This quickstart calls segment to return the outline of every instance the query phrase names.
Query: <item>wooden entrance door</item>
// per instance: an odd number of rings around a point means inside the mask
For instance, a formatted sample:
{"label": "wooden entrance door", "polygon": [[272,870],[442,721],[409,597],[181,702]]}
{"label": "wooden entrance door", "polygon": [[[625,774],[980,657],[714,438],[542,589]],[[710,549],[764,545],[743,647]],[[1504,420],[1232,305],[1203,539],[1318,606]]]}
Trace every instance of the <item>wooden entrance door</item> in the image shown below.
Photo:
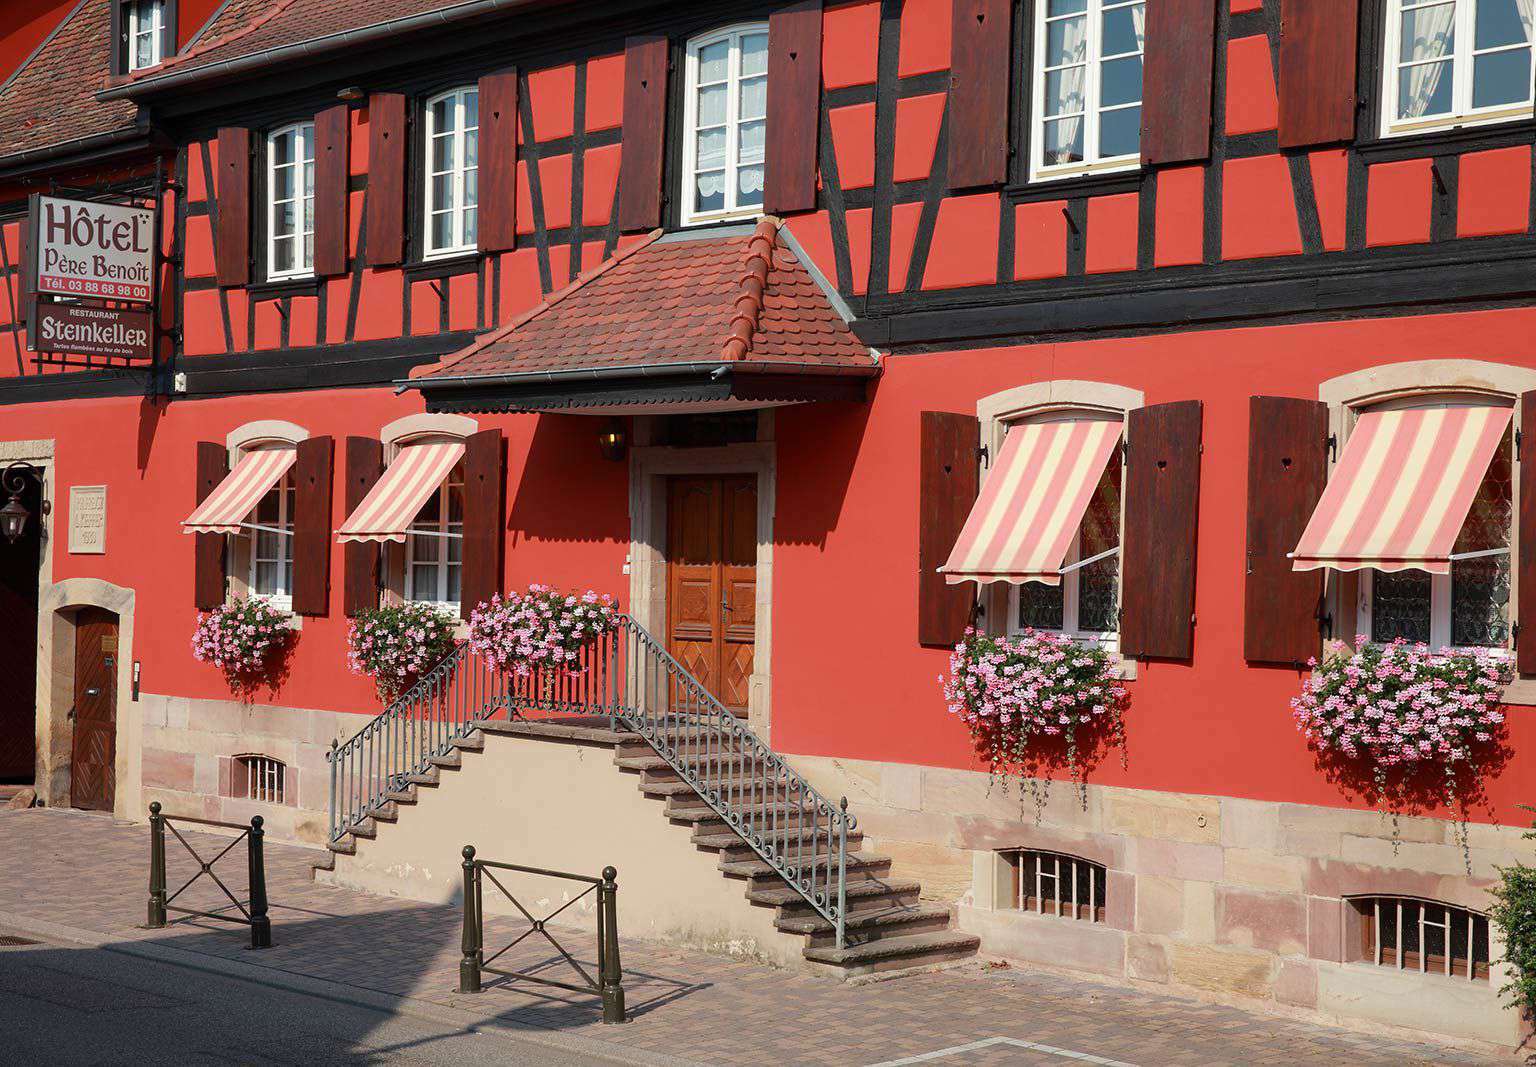
{"label": "wooden entrance door", "polygon": [[668,508],[667,585],[668,645],[670,653],[729,709],[745,716],[754,664],[757,534],[757,484],[755,475],[678,476],[669,480]]}
{"label": "wooden entrance door", "polygon": [[82,608],[77,616],[71,778],[71,803],[74,808],[112,811],[115,792],[115,749],[118,652],[118,617],[114,614],[97,608]]}

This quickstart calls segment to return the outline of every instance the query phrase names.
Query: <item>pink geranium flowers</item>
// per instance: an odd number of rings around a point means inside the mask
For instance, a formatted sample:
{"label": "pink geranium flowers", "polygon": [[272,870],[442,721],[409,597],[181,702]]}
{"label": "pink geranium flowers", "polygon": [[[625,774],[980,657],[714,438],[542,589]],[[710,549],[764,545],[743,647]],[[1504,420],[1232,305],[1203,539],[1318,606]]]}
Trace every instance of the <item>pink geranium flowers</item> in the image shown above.
{"label": "pink geranium flowers", "polygon": [[523,593],[498,594],[475,609],[471,615],[469,640],[472,651],[500,670],[524,679],[538,669],[577,670],[582,649],[599,637],[611,631],[615,624],[614,598],[590,590],[579,594],[563,593],[547,585],[533,584]]}
{"label": "pink geranium flowers", "polygon": [[348,662],[352,672],[372,677],[381,700],[391,703],[446,657],[454,649],[457,620],[447,613],[428,604],[410,603],[363,612],[352,623],[348,637]]}
{"label": "pink geranium flowers", "polygon": [[233,598],[213,611],[199,614],[191,643],[194,659],[220,668],[233,688],[248,688],[260,679],[269,666],[272,654],[291,637],[290,614],[273,606],[268,600],[259,597]]}

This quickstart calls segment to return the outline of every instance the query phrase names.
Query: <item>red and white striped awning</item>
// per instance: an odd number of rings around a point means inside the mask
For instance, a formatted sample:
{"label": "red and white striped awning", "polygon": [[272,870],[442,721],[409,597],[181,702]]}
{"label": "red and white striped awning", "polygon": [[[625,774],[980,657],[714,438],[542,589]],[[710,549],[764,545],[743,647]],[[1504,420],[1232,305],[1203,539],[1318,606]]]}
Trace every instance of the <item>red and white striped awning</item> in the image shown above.
{"label": "red and white striped awning", "polygon": [[1331,567],[1338,570],[1376,569],[1386,571],[1417,569],[1439,574],[1449,573],[1451,552],[1485,474],[1512,418],[1510,407],[1446,406],[1366,412],[1360,418],[1292,556],[1295,571]]}
{"label": "red and white striped awning", "polygon": [[1060,584],[1062,566],[1093,493],[1120,438],[1120,421],[1082,419],[1067,421],[1023,423],[1010,430],[942,572],[950,585],[966,581]]}
{"label": "red and white striped awning", "polygon": [[427,501],[464,456],[465,446],[460,440],[409,444],[402,448],[390,466],[338,531],[338,540],[344,542],[389,541],[404,542],[408,528]]}
{"label": "red and white striped awning", "polygon": [[183,523],[184,533],[237,534],[263,496],[275,486],[296,463],[296,451],[292,446],[252,449],[242,457],[233,469]]}

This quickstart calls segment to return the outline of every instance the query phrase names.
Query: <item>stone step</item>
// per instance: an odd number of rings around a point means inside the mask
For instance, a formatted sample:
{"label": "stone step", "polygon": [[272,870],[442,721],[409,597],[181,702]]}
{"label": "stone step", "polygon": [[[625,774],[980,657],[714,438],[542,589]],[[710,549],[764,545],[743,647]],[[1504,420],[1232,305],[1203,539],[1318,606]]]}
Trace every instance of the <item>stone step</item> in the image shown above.
{"label": "stone step", "polygon": [[399,813],[397,806],[392,802],[386,802],[369,810],[369,817],[374,821],[393,823],[398,821]]}
{"label": "stone step", "polygon": [[449,743],[454,747],[466,751],[483,751],[485,746],[484,735],[476,731],[465,736],[452,739]]}
{"label": "stone step", "polygon": [[324,857],[311,863],[311,878],[319,871],[334,871],[336,860],[336,854],[328,851]]}
{"label": "stone step", "polygon": [[356,843],[354,837],[349,833],[342,835],[339,839],[328,842],[326,847],[331,852],[343,855],[356,855]]}
{"label": "stone step", "polygon": [[[749,858],[757,853],[740,835],[728,829],[703,828],[695,831],[691,842],[702,848],[719,850],[724,858],[731,861]],[[825,851],[826,833],[807,830],[803,832],[771,835],[769,841],[775,848],[784,848],[793,853],[798,843],[802,843],[808,850],[813,842],[819,846],[817,851]],[[856,851],[863,840],[863,834],[855,830],[847,836],[847,844],[849,848]]]}
{"label": "stone step", "polygon": [[462,755],[456,751],[445,754],[428,756],[428,762],[437,767],[455,770],[460,769],[462,765]]}
{"label": "stone step", "polygon": [[[770,863],[760,858],[755,857],[749,860],[731,861],[722,860],[717,866],[720,871],[730,877],[753,879],[755,885],[766,879],[778,880],[783,878]],[[887,857],[870,854],[853,853],[847,856],[845,869],[850,878],[878,878],[888,874],[892,861]],[[824,869],[829,861],[835,867],[835,860],[824,855],[820,857],[806,857],[807,864],[814,859],[821,858],[823,865],[817,869]]]}
{"label": "stone step", "polygon": [[477,728],[485,732],[556,740],[579,741],[615,746],[633,735],[610,729],[607,718],[589,716],[542,720],[484,720],[477,722]]}
{"label": "stone step", "polygon": [[434,768],[425,772],[405,775],[404,779],[407,783],[419,786],[435,787],[439,786],[439,772]]}
{"label": "stone step", "polygon": [[839,949],[834,946],[809,947],[804,950],[805,959],[837,968],[845,975],[852,976],[899,968],[907,968],[957,960],[974,955],[981,943],[978,936],[948,930],[881,939]]}
{"label": "stone step", "polygon": [[387,800],[398,805],[415,805],[418,801],[417,792],[414,785],[410,785],[403,790],[394,790],[388,791],[384,795]]}
{"label": "stone step", "polygon": [[[951,918],[950,907],[944,904],[930,903],[874,908],[857,912],[851,911],[845,919],[845,933],[851,937],[857,935],[862,940],[878,931],[911,931],[911,927],[931,925],[935,928],[946,928]],[[788,916],[782,915],[775,920],[775,927],[784,932],[816,937],[835,938],[835,925],[818,913],[811,911],[806,913]]]}
{"label": "stone step", "polygon": [[[859,901],[863,907],[886,907],[909,900],[914,902],[921,888],[919,883],[905,880],[883,878],[854,881],[848,884],[845,892],[851,912]],[[747,895],[753,903],[786,908],[791,915],[798,915],[801,910],[814,914],[814,909],[799,892],[785,882],[774,885],[750,888]]]}

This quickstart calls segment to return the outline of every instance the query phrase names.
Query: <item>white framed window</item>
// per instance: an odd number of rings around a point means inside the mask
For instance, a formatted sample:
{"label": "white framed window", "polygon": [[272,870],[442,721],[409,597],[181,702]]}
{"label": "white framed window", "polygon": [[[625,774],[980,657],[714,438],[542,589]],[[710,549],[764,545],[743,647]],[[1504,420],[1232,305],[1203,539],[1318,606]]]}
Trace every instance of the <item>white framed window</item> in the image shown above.
{"label": "white framed window", "polygon": [[163,44],[165,24],[165,0],[128,0],[123,7],[123,32],[126,40],[127,70],[136,71],[155,66],[164,61]]}
{"label": "white framed window", "polygon": [[1145,0],[1042,0],[1035,4],[1031,178],[1046,179],[1095,172],[1132,169],[1139,165],[1145,14]]}
{"label": "white framed window", "polygon": [[1511,636],[1511,551],[1513,531],[1514,445],[1511,431],[1507,430],[1478,488],[1467,518],[1454,544],[1449,574],[1439,575],[1416,569],[1389,572],[1362,570],[1358,590],[1358,629],[1375,642],[1389,642],[1399,637],[1411,642],[1423,642],[1434,648],[1451,647],[1508,649]]}
{"label": "white framed window", "polygon": [[724,29],[692,39],[687,45],[684,114],[682,221],[683,225],[761,214],[763,199],[767,82],[768,28],[766,23],[752,23]]}
{"label": "white framed window", "polygon": [[430,257],[473,251],[477,245],[478,157],[478,88],[467,87],[453,90],[432,98],[426,104],[424,255]]}
{"label": "white framed window", "polygon": [[457,613],[461,596],[464,475],[463,464],[454,468],[437,492],[427,501],[409,528],[405,553],[405,600],[432,603]]}
{"label": "white framed window", "polygon": [[248,587],[252,595],[267,598],[280,608],[291,609],[294,571],[293,552],[294,512],[296,493],[295,483],[290,472],[258,502],[247,531],[250,536]]}
{"label": "white framed window", "polygon": [[1059,632],[1075,640],[1103,645],[1112,652],[1118,650],[1118,634],[1123,466],[1122,451],[1116,446],[1093,493],[1065,561],[1059,586],[1029,581],[1009,588],[1009,632],[1016,633],[1029,629]]}
{"label": "white framed window", "polygon": [[1525,117],[1532,115],[1532,0],[1386,0],[1382,131],[1385,136]]}
{"label": "white framed window", "polygon": [[307,276],[313,272],[315,150],[313,123],[297,123],[271,132],[267,139],[267,278],[276,279]]}

